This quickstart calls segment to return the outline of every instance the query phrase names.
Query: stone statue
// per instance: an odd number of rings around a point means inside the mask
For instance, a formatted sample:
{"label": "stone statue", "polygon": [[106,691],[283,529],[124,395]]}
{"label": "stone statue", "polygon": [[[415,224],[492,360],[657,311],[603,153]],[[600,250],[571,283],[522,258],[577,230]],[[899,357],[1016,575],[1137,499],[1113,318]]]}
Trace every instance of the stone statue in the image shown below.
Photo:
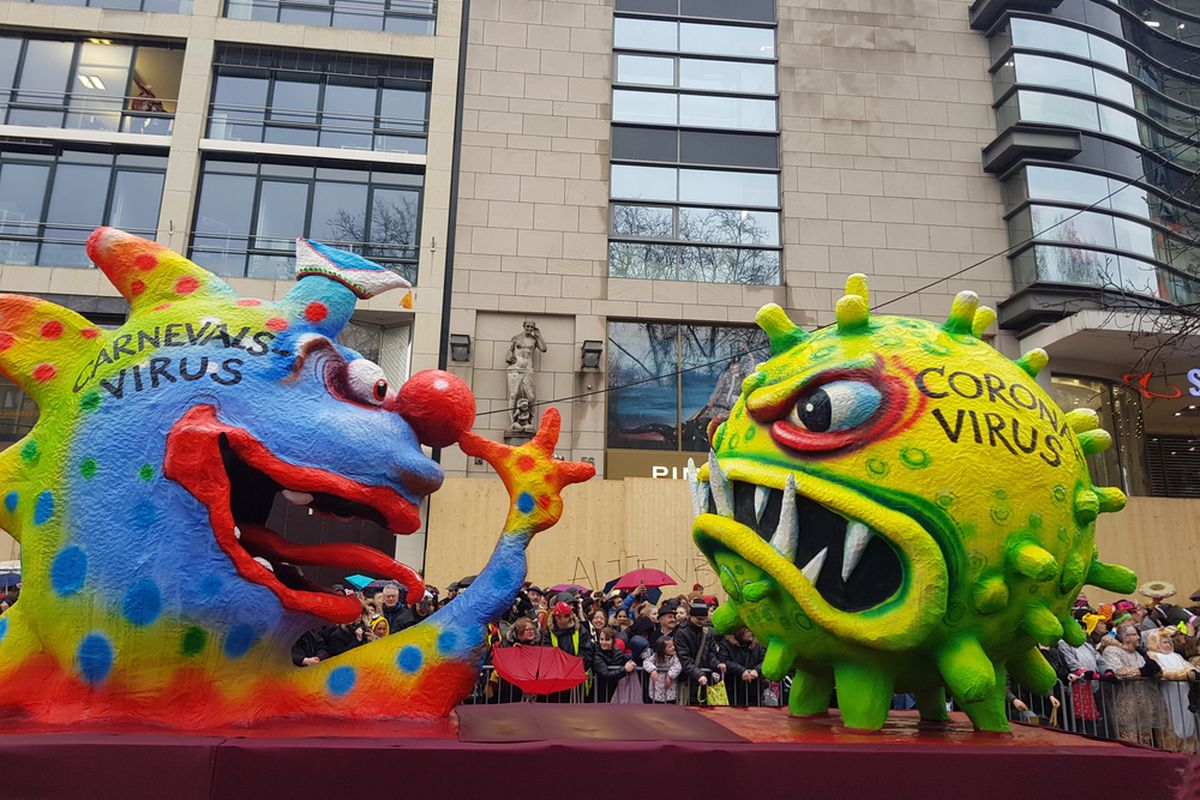
{"label": "stone statue", "polygon": [[535,429],[533,410],[536,401],[535,396],[533,354],[535,349],[543,353],[547,351],[545,342],[534,320],[524,320],[522,332],[512,337],[506,357],[507,371],[508,404],[511,423],[505,436],[532,435]]}

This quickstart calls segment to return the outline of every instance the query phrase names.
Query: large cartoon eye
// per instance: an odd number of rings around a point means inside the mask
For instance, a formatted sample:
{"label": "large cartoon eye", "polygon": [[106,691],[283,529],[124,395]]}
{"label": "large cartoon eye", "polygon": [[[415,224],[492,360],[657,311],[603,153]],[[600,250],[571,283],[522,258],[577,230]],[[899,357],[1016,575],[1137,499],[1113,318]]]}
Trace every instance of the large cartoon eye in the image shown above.
{"label": "large cartoon eye", "polygon": [[811,432],[843,431],[859,426],[871,418],[880,407],[882,397],[879,391],[871,384],[859,381],[842,380],[824,384],[801,395],[788,418],[791,422]]}
{"label": "large cartoon eye", "polygon": [[382,405],[388,395],[388,383],[383,371],[377,364],[365,359],[356,359],[346,364],[345,371],[348,399],[368,405]]}

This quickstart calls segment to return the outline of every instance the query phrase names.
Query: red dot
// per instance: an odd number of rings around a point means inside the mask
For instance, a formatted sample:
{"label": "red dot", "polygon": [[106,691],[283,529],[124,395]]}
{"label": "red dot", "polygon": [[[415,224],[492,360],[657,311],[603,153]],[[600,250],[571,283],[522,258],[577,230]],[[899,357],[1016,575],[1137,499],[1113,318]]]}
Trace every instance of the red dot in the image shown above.
{"label": "red dot", "polygon": [[158,305],[153,308],[154,311],[162,311],[171,308],[172,304],[170,303],[163,303]]}
{"label": "red dot", "polygon": [[134,262],[137,268],[144,272],[152,271],[158,264],[158,258],[154,254],[148,253],[144,253],[135,257]]}
{"label": "red dot", "polygon": [[56,373],[56,369],[52,364],[44,363],[37,366],[33,372],[33,377],[40,382],[44,382],[48,381],[54,377]]}
{"label": "red dot", "polygon": [[533,469],[536,463],[533,457],[526,454],[523,454],[517,460],[517,468],[524,472],[527,472]]}
{"label": "red dot", "polygon": [[57,339],[63,334],[63,326],[61,322],[56,320],[49,320],[42,325],[41,330],[42,337],[48,339]]}
{"label": "red dot", "polygon": [[319,323],[328,317],[328,309],[325,304],[317,301],[313,301],[308,304],[305,309],[305,316],[308,321],[314,323]]}
{"label": "red dot", "polygon": [[89,340],[94,339],[99,335],[99,331],[94,328],[85,328],[80,331],[80,335],[84,338]]}
{"label": "red dot", "polygon": [[184,295],[189,294],[195,291],[199,288],[200,284],[199,280],[192,276],[185,276],[176,281],[174,288],[177,294]]}
{"label": "red dot", "polygon": [[271,317],[265,323],[266,327],[275,331],[285,331],[288,327],[288,322],[280,317]]}
{"label": "red dot", "polygon": [[261,305],[262,301],[258,299],[249,298],[238,299],[237,306],[250,307]]}
{"label": "red dot", "polygon": [[552,502],[552,497],[549,495],[542,495],[538,497],[538,504],[543,508],[549,508]]}
{"label": "red dot", "polygon": [[130,286],[130,291],[133,296],[137,296],[144,292],[145,288],[145,284],[140,280],[134,280]]}
{"label": "red dot", "polygon": [[8,332],[0,332],[0,350],[7,350],[14,344],[14,336]]}

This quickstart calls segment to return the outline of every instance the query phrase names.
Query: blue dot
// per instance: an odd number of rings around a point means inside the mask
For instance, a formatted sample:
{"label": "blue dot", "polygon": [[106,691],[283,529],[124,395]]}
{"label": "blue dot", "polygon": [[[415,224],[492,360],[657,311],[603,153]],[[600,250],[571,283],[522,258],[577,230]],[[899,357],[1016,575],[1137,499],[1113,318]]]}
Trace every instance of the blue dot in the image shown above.
{"label": "blue dot", "polygon": [[36,498],[34,513],[34,522],[38,525],[42,525],[49,521],[53,515],[54,511],[54,502],[53,495],[50,490],[45,490]]}
{"label": "blue dot", "polygon": [[87,571],[87,558],[83,550],[76,546],[71,546],[60,551],[54,559],[51,568],[51,579],[53,588],[59,595],[66,596],[74,595],[82,588]]}
{"label": "blue dot", "polygon": [[78,650],[78,661],[81,674],[86,681],[93,684],[101,682],[106,678],[111,670],[113,661],[113,649],[108,640],[101,634],[93,633],[83,639]]}
{"label": "blue dot", "polygon": [[523,513],[528,514],[534,509],[535,503],[533,496],[528,492],[523,492],[518,496],[517,503],[517,508]]}
{"label": "blue dot", "polygon": [[332,670],[329,675],[327,681],[327,686],[330,692],[336,696],[342,696],[349,692],[355,684],[356,680],[356,674],[354,668],[350,666],[339,666]]}
{"label": "blue dot", "polygon": [[19,496],[16,491],[11,491],[6,494],[5,501],[5,506],[8,511],[11,512],[15,511],[17,507]]}
{"label": "blue dot", "polygon": [[238,658],[245,654],[255,642],[256,634],[251,625],[243,623],[233,627],[225,639],[224,650],[227,656],[231,658]]}
{"label": "blue dot", "polygon": [[423,662],[423,654],[419,647],[412,644],[401,649],[397,658],[397,665],[403,672],[414,673],[420,669]]}
{"label": "blue dot", "polygon": [[124,615],[133,625],[138,626],[150,624],[159,616],[162,606],[161,594],[156,584],[148,578],[143,578],[136,581],[125,596],[123,607]]}
{"label": "blue dot", "polygon": [[437,643],[438,649],[443,653],[448,653],[453,650],[458,644],[458,634],[453,630],[447,629],[442,631],[439,635]]}
{"label": "blue dot", "polygon": [[8,624],[8,619],[4,617],[0,617],[0,643],[2,643],[7,633]]}

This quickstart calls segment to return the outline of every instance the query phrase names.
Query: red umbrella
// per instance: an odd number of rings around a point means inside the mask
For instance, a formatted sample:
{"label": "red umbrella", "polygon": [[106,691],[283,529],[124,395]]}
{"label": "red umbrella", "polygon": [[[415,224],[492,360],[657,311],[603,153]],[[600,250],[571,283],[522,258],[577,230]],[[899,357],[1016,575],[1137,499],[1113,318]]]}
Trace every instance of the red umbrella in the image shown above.
{"label": "red umbrella", "polygon": [[524,691],[535,694],[547,694],[569,690],[584,682],[586,678],[581,657],[570,655],[556,647],[518,645],[507,648],[494,649],[493,654],[493,664],[499,675]]}
{"label": "red umbrella", "polygon": [[675,581],[663,571],[651,568],[640,568],[627,573],[617,580],[613,588],[620,590],[632,590],[641,585],[651,588],[672,585],[677,585]]}

